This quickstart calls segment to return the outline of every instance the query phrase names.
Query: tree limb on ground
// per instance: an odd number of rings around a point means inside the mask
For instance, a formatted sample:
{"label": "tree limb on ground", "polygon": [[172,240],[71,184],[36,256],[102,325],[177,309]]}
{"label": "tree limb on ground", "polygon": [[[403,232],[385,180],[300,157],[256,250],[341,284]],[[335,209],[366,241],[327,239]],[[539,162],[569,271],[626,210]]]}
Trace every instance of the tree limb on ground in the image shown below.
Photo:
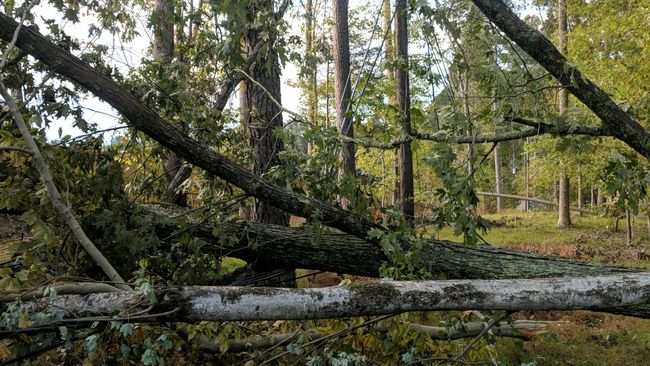
{"label": "tree limb on ground", "polygon": [[[551,201],[535,198],[528,197],[516,195],[498,193],[488,192],[479,192],[481,191],[475,193],[480,196],[497,197],[512,199],[525,201],[538,203],[551,206],[557,207],[559,203]],[[574,207],[570,207],[570,210],[587,214],[593,215],[595,212],[582,208]]]}
{"label": "tree limb on ground", "polygon": [[[132,291],[78,295],[62,295],[23,304],[31,311],[55,312],[72,321],[97,321],[101,315],[106,316],[105,321],[111,321],[116,311],[127,308],[138,312],[139,316],[123,315],[119,318],[137,320],[141,318],[162,321],[176,321],[187,322],[236,320],[300,320],[382,315],[414,311],[485,310],[570,310],[587,309],[594,310],[607,308],[644,305],[650,301],[650,274],[638,273],[580,278],[557,278],[501,280],[391,281],[368,283],[346,287],[333,287],[312,289],[300,288],[278,288],[191,286],[158,290],[157,296],[158,302],[150,311],[143,310],[147,305],[136,306],[142,299],[141,294]],[[80,313],[91,318],[78,318]]]}
{"label": "tree limb on ground", "polygon": [[[250,338],[228,340],[227,352],[236,353],[287,345],[301,335],[305,336],[310,340],[316,340],[330,336],[333,332],[323,332],[315,330],[309,330],[299,333],[294,332],[263,335]],[[478,336],[486,327],[487,322],[472,322],[460,323],[450,327],[440,327],[410,323],[409,327],[411,331],[423,333],[435,340],[455,340]],[[563,322],[518,320],[511,323],[501,322],[491,329],[492,335],[497,336],[515,338],[530,341],[543,334],[548,332],[549,327],[562,324]],[[213,353],[222,353],[222,345],[203,334],[197,334],[192,339],[198,342],[198,346],[201,351]],[[384,332],[388,330],[386,326],[377,325],[374,329]],[[181,329],[179,333],[188,336],[187,331]]]}

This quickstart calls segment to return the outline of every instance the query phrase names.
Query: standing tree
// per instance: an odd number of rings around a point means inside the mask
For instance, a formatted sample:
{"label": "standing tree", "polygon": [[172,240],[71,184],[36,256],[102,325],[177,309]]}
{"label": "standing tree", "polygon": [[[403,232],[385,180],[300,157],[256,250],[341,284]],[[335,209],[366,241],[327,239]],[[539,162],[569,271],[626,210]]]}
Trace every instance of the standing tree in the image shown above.
{"label": "standing tree", "polygon": [[[152,16],[151,23],[153,27],[152,52],[154,60],[160,64],[160,73],[159,77],[162,79],[170,79],[173,77],[169,73],[165,72],[173,60],[175,47],[174,40],[175,14],[174,1],[170,0],[156,0]],[[187,195],[179,189],[181,185],[189,176],[191,172],[191,168],[183,165],[183,161],[173,152],[169,152],[162,158],[162,166],[166,184],[166,189],[163,197],[163,201],[183,206],[187,206]],[[161,104],[170,104],[164,102]]]}
{"label": "standing tree", "polygon": [[[562,170],[559,182],[559,204],[558,221],[557,226],[561,228],[570,227],[571,225],[570,208],[570,180],[567,170]],[[567,17],[565,0],[558,0],[558,18],[559,50],[564,56],[567,52]],[[564,117],[568,106],[568,90],[564,87],[560,89],[558,103],[558,112],[560,117]]]}
{"label": "standing tree", "polygon": [[[277,44],[276,18],[273,0],[256,0],[251,2],[247,8],[250,28],[245,31],[242,44],[247,58],[254,60],[247,70],[248,77],[242,81],[240,94],[241,122],[247,129],[250,146],[253,151],[253,171],[257,176],[262,176],[281,164],[279,156],[283,149],[283,141],[277,137],[275,130],[283,127],[281,100],[280,86],[281,86]],[[288,226],[289,220],[287,213],[263,200],[255,199],[250,220],[260,223]],[[255,264],[255,272],[273,270],[276,265],[260,257]],[[272,283],[276,285],[295,286],[294,275],[288,271],[285,275],[280,277],[281,283]],[[283,179],[271,179],[272,182],[280,186],[286,185]]]}
{"label": "standing tree", "polygon": [[[354,134],[353,122],[350,105],[351,91],[350,50],[349,41],[348,16],[348,0],[332,0],[332,12],[334,24],[333,41],[334,75],[335,102],[336,124],[338,130],[341,135],[346,137],[353,138]],[[339,176],[342,178],[356,176],[356,171],[355,148],[354,143],[350,141],[346,141],[342,143],[340,155],[341,167]],[[350,205],[346,198],[341,198],[341,207],[346,208]]]}
{"label": "standing tree", "polygon": [[[395,38],[396,60],[398,67],[395,74],[396,90],[397,90],[396,97],[398,116],[403,133],[407,136],[411,134],[410,103],[408,61],[408,13],[406,0],[398,0],[396,4]],[[414,223],[414,194],[413,161],[410,141],[405,141],[400,144],[399,166],[400,170],[400,210],[411,227]]]}

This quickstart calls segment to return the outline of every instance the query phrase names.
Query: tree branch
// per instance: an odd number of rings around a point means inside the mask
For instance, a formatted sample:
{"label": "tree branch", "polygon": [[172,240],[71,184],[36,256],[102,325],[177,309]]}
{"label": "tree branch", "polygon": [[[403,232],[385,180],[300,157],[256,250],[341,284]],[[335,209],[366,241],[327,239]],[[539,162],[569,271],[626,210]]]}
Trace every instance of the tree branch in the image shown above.
{"label": "tree branch", "polygon": [[38,148],[14,100],[9,93],[2,82],[0,80],[0,93],[9,107],[10,112],[21,133],[38,171],[42,178],[53,205],[56,209],[64,222],[69,226],[71,231],[96,264],[101,268],[111,281],[115,282],[120,289],[129,291],[131,288],[123,283],[126,283],[119,274],[87,236],[70,210],[61,196],[53,180],[48,166]]}
{"label": "tree branch", "polygon": [[[314,329],[298,333],[294,332],[265,335],[242,339],[233,339],[228,341],[228,348],[226,352],[235,353],[286,345],[299,335],[304,335],[311,340],[316,340],[330,336],[334,332],[321,332]],[[468,322],[448,327],[440,327],[410,323],[409,327],[411,331],[423,333],[436,340],[454,340],[478,336],[486,327],[486,322]],[[562,324],[558,322],[536,321],[520,320],[512,323],[500,322],[490,329],[492,334],[496,336],[515,338],[526,340],[533,340],[538,336],[547,332],[550,325]],[[204,352],[221,353],[221,345],[203,334],[198,334],[193,339],[197,340],[199,349]],[[373,328],[383,332],[389,331],[387,327],[379,325]],[[181,330],[180,333],[188,334]]]}
{"label": "tree branch", "polygon": [[605,128],[615,137],[622,141],[647,158],[650,158],[650,136],[641,125],[619,107],[609,96],[590,80],[573,64],[566,59],[547,38],[538,31],[530,27],[523,21],[501,0],[471,0],[475,5],[502,31],[533,58],[562,84],[570,92],[601,119]]}

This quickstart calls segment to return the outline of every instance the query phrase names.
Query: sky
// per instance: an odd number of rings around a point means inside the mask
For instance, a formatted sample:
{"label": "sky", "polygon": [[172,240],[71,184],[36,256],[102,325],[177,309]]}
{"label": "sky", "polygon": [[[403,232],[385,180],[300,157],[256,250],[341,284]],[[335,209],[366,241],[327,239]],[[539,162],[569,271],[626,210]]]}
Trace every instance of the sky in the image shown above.
{"label": "sky", "polygon": [[[118,37],[105,31],[98,39],[93,40],[93,44],[101,44],[107,46],[110,51],[110,63],[124,73],[131,67],[137,67],[142,59],[146,57],[151,41],[151,35],[146,26],[146,15],[144,11],[140,11],[138,29],[139,36],[127,44],[123,44]],[[89,97],[82,102],[85,117],[89,122],[97,124],[98,131],[124,125],[119,118],[119,113],[106,103],[94,97]],[[290,85],[291,80],[296,80],[298,73],[298,69],[295,65],[288,63],[282,71],[282,86],[281,90],[283,106],[287,109],[297,112],[300,108],[301,91]],[[80,23],[60,22],[65,33],[79,40],[89,41],[87,36],[89,26],[95,22],[95,18],[90,15],[80,14]],[[60,131],[63,135],[69,135],[73,137],[84,134],[80,129],[74,127],[72,118],[58,120],[51,124],[46,131],[47,138],[51,140],[58,140]],[[50,18],[57,12],[50,4],[46,3],[33,8],[33,12],[37,17],[45,13]],[[105,133],[105,140],[109,141],[116,135],[124,132],[120,130]],[[300,29],[299,20],[292,19],[291,30]],[[238,93],[233,93],[230,103],[237,105],[236,97]]]}
{"label": "sky", "polygon": [[[130,67],[137,67],[142,59],[146,57],[152,37],[146,26],[147,18],[146,12],[136,8],[132,10],[137,13],[139,36],[127,44],[123,44],[118,37],[107,32],[103,32],[99,38],[92,40],[93,43],[107,46],[110,51],[110,62],[125,74]],[[107,104],[94,97],[89,97],[81,102],[84,109],[84,115],[89,122],[97,124],[99,130],[122,126],[118,113]],[[298,73],[298,67],[290,62],[284,66],[281,77],[282,83],[281,91],[283,107],[294,112],[299,112],[301,108],[301,91],[290,84],[296,81]],[[59,24],[65,32],[81,41],[88,41],[88,27],[96,21],[93,15],[81,13],[79,23],[64,22],[60,20]],[[73,127],[72,119],[60,119],[51,124],[46,132],[48,139],[55,140],[59,139],[59,133],[74,137],[84,133],[80,130]],[[39,15],[46,15],[51,19],[57,12],[48,2],[44,2],[33,9],[36,18],[40,19]],[[289,23],[290,34],[301,36],[302,18],[295,16],[285,17]],[[366,3],[356,0],[351,0],[350,5],[350,11]],[[105,140],[109,141],[117,134],[122,133],[122,129],[105,134]],[[295,2],[291,11],[301,13],[300,2]],[[530,7],[523,12],[538,15],[538,9]],[[236,97],[237,93],[233,93],[232,104],[237,106]],[[326,9],[320,9],[321,14],[329,12],[329,4]],[[375,35],[375,43],[381,39],[383,35]],[[418,50],[411,50],[415,54]]]}

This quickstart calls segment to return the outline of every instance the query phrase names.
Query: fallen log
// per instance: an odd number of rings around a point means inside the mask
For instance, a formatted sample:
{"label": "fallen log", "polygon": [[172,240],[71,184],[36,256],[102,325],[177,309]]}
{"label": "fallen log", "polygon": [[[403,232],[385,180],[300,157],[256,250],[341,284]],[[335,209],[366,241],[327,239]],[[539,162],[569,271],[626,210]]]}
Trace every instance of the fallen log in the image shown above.
{"label": "fallen log", "polygon": [[[140,208],[141,212],[147,215],[149,221],[154,222],[160,237],[167,237],[176,230],[180,230],[179,220],[196,224],[191,230],[194,236],[212,244],[213,253],[240,258],[250,262],[261,259],[292,268],[301,268],[375,277],[380,277],[379,268],[389,260],[381,249],[369,242],[348,234],[329,231],[322,232],[316,242],[303,229],[238,221],[217,226],[203,222],[199,222],[171,206],[145,205]],[[422,263],[433,275],[451,279],[505,279],[605,275],[631,273],[637,273],[641,270],[596,264],[489,246],[470,247],[447,241],[429,239],[419,254]],[[607,312],[633,316],[650,317],[650,305],[622,308],[600,309]],[[232,247],[224,247],[220,244],[224,236],[234,238],[237,244]]]}
{"label": "fallen log", "polygon": [[[24,305],[30,311],[56,312],[60,316],[73,322],[115,320],[114,314],[121,309],[128,309],[135,313],[122,315],[118,318],[134,321],[141,319],[185,322],[255,320],[299,320],[384,315],[415,311],[441,311],[474,309],[483,310],[558,310],[599,309],[647,304],[650,299],[650,275],[646,273],[629,274],[591,277],[502,280],[389,281],[385,281],[344,287],[315,288],[317,289],[195,286],[163,289],[157,292],[158,304],[154,306],[142,300],[142,295],[135,292],[114,292],[79,295],[64,295],[45,298]],[[48,325],[60,324],[60,321],[51,321]],[[82,314],[90,318],[78,318]]]}
{"label": "fallen log", "polygon": [[[528,197],[516,195],[498,193],[490,192],[479,192],[481,191],[475,193],[480,196],[497,197],[533,202],[556,207],[559,206],[557,202],[535,198]],[[591,211],[583,208],[574,207],[570,207],[570,210],[591,215],[595,214]]]}

